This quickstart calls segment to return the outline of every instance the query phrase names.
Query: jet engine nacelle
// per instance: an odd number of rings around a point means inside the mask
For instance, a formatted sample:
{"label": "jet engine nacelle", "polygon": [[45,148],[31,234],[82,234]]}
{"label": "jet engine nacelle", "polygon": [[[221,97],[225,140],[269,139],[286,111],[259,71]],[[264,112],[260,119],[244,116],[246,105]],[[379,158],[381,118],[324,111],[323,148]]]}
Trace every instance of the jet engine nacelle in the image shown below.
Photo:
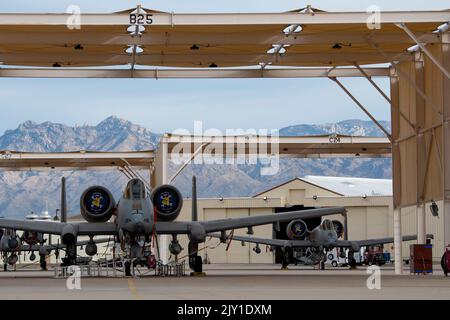
{"label": "jet engine nacelle", "polygon": [[106,188],[101,186],[94,186],[85,190],[82,195],[80,199],[80,203],[81,213],[84,219],[89,222],[105,222],[109,220],[113,214],[116,204],[113,196],[110,191]]}
{"label": "jet engine nacelle", "polygon": [[305,235],[307,231],[307,227],[306,223],[302,220],[298,219],[299,220],[294,220],[290,222],[287,226],[286,231],[287,237],[292,240],[298,240],[302,239]]}
{"label": "jet engine nacelle", "polygon": [[181,210],[183,202],[182,196],[179,190],[175,187],[171,185],[161,185],[153,190],[151,196],[151,200],[155,211],[157,215],[157,220],[162,221],[171,221],[175,220],[178,216]]}
{"label": "jet engine nacelle", "polygon": [[343,236],[344,232],[344,225],[338,220],[333,220],[332,222],[338,238],[341,238]]}
{"label": "jet engine nacelle", "polygon": [[70,224],[67,224],[63,229],[61,233],[61,239],[62,243],[66,245],[70,245],[76,242],[77,236],[77,231],[76,231],[74,226]]}

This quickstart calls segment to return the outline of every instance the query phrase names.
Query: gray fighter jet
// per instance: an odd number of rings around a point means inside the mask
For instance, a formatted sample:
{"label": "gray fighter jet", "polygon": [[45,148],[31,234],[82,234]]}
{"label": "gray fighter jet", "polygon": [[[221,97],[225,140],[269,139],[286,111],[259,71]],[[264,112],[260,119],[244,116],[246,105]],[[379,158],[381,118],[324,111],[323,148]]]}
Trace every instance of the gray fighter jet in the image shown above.
{"label": "gray fighter jet", "polygon": [[[253,226],[277,223],[300,219],[306,215],[310,217],[318,217],[334,214],[343,214],[347,211],[342,207],[306,210],[231,219],[226,219],[206,221],[197,221],[195,176],[193,182],[192,221],[175,221],[181,211],[183,200],[181,193],[173,185],[162,185],[154,189],[151,194],[147,193],[144,183],[138,179],[132,179],[127,184],[122,197],[117,204],[109,190],[102,186],[93,186],[84,191],[80,198],[81,214],[88,223],[79,223],[63,222],[57,223],[42,221],[27,221],[7,219],[0,219],[0,228],[38,232],[48,234],[60,235],[62,244],[66,246],[67,254],[66,265],[76,264],[76,245],[78,236],[89,236],[91,240],[86,247],[86,253],[96,252],[96,245],[92,239],[99,235],[113,235],[120,244],[125,258],[124,262],[126,275],[131,275],[131,268],[138,264],[149,266],[152,255],[150,243],[158,235],[172,235],[172,240],[169,246],[170,252],[176,256],[183,250],[177,240],[177,235],[186,234],[189,238],[189,266],[196,273],[202,272],[202,260],[198,253],[198,245],[205,241],[208,233],[219,232],[224,233],[229,230],[244,228],[251,230]],[[62,212],[65,212],[65,184],[63,179],[62,196]],[[107,222],[112,218],[113,222]]]}
{"label": "gray fighter jet", "polygon": [[[269,239],[240,236],[225,236],[222,234],[209,234],[208,236],[221,239],[222,243],[231,240],[244,242],[255,243],[256,245],[253,250],[257,253],[261,252],[259,245],[263,244],[268,246],[281,248],[282,254],[282,267],[287,268],[292,256],[295,262],[306,265],[315,265],[320,264],[323,270],[326,257],[326,253],[335,248],[339,248],[341,257],[345,257],[345,253],[344,249],[349,249],[348,260],[350,267],[354,268],[356,264],[353,253],[359,251],[361,247],[380,245],[389,243],[393,243],[394,239],[391,237],[363,240],[344,240],[338,239],[343,236],[347,239],[346,230],[343,224],[337,220],[324,219],[319,226],[309,231],[304,220],[299,219],[291,221],[287,226],[286,233],[288,240],[276,239]],[[409,241],[418,239],[416,235],[403,236],[403,241]],[[316,216],[310,216],[305,212],[304,219],[313,218]],[[428,238],[432,238],[432,235],[427,235]]]}
{"label": "gray fighter jet", "polygon": [[[44,239],[43,234],[32,231],[24,231],[20,237],[13,229],[0,229],[0,255],[3,259],[3,270],[7,272],[7,265],[13,266],[18,262],[20,253],[30,253],[29,260],[33,262],[36,258],[35,252],[38,252],[40,259],[40,266],[43,271],[47,269],[46,257],[52,253],[52,250],[58,257],[60,251],[66,251],[66,245],[58,243],[56,244],[45,244],[46,240]],[[110,237],[92,240],[97,244],[103,243],[111,241]],[[87,241],[77,241],[76,246],[86,246],[90,244],[91,240]]]}

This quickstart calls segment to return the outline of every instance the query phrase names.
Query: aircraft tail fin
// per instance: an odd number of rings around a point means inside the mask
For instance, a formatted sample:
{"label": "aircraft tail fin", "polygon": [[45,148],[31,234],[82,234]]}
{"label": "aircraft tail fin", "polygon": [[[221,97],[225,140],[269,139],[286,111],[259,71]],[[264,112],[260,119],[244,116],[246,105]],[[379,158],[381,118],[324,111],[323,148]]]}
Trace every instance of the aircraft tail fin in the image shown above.
{"label": "aircraft tail fin", "polygon": [[66,190],[66,181],[65,177],[62,177],[61,182],[61,219],[60,221],[64,223],[67,222],[67,209]]}
{"label": "aircraft tail fin", "polygon": [[196,180],[196,176],[193,176],[192,179],[192,221],[198,221],[198,214],[197,197],[197,189]]}

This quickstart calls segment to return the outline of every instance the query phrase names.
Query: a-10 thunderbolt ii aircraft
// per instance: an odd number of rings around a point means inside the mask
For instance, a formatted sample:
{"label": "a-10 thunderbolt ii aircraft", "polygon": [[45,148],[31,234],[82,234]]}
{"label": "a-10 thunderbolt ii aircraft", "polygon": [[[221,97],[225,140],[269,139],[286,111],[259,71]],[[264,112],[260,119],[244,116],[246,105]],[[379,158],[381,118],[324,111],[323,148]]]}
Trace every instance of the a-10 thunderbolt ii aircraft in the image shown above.
{"label": "a-10 thunderbolt ii aircraft", "polygon": [[[305,221],[301,219],[297,219],[290,222],[286,228],[286,233],[288,240],[278,239],[269,239],[252,237],[217,234],[209,234],[208,236],[221,239],[222,242],[235,240],[236,241],[255,243],[257,245],[252,249],[257,253],[261,252],[259,245],[266,245],[281,248],[282,254],[281,264],[284,269],[289,265],[291,255],[295,262],[304,265],[315,265],[320,264],[322,270],[327,257],[327,252],[335,248],[339,248],[341,257],[345,258],[345,249],[349,249],[348,260],[349,267],[356,268],[356,261],[354,258],[354,252],[358,252],[363,247],[393,243],[394,239],[391,237],[364,240],[343,240],[339,239],[345,234],[345,239],[347,238],[344,225],[338,220],[334,220],[324,219],[319,226],[309,230]],[[416,235],[403,236],[402,241],[409,241],[418,239]],[[303,219],[314,218],[305,212]],[[433,238],[433,235],[427,235],[427,238]]]}
{"label": "a-10 thunderbolt ii aircraft", "polygon": [[[144,183],[138,179],[133,179],[128,182],[120,200],[116,203],[111,193],[107,188],[100,186],[93,186],[85,190],[80,198],[81,214],[87,222],[83,223],[34,221],[27,221],[7,219],[0,219],[0,228],[29,231],[60,235],[62,244],[66,245],[67,264],[76,264],[76,245],[78,236],[89,236],[92,241],[85,247],[88,255],[97,251],[92,237],[100,235],[113,235],[120,244],[124,258],[125,272],[127,276],[131,276],[131,268],[138,264],[150,266],[151,248],[150,244],[153,238],[157,240],[156,235],[172,235],[172,240],[169,246],[170,252],[176,256],[183,250],[177,240],[177,235],[186,234],[189,239],[188,251],[190,268],[196,273],[202,272],[202,259],[198,254],[198,245],[205,241],[207,233],[218,232],[224,233],[229,230],[248,228],[249,233],[253,226],[285,222],[301,218],[307,214],[310,218],[334,214],[344,214],[346,210],[342,207],[306,210],[229,219],[202,221],[197,221],[196,190],[194,176],[193,181],[192,221],[175,221],[181,211],[183,200],[181,193],[173,185],[162,185],[156,188],[149,194],[146,190]],[[65,203],[65,184],[63,182],[62,203]],[[107,222],[112,218],[113,222]]]}
{"label": "a-10 thunderbolt ii aircraft", "polygon": [[[66,251],[66,245],[58,243],[54,244],[45,244],[47,241],[42,233],[31,231],[24,231],[20,237],[13,229],[0,229],[0,255],[3,259],[3,270],[7,271],[7,265],[13,266],[18,262],[20,253],[30,253],[29,257],[30,261],[34,261],[36,258],[35,252],[38,252],[40,260],[39,262],[42,270],[46,270],[47,266],[46,257],[53,252],[58,256],[60,251]],[[76,246],[86,246],[90,244],[91,240],[86,241],[77,241]],[[96,244],[110,242],[109,238],[93,240]]]}

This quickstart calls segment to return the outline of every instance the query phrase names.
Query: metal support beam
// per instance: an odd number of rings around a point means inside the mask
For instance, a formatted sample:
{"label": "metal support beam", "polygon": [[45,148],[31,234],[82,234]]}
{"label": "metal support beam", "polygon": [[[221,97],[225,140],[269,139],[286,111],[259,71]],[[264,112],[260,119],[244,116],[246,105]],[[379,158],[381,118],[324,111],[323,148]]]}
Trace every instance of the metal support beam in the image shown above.
{"label": "metal support beam", "polygon": [[[144,45],[165,46],[170,40],[170,45],[190,46],[194,44],[208,44],[212,46],[245,45],[265,45],[269,46],[273,44],[305,45],[310,44],[332,45],[336,43],[350,43],[354,45],[367,43],[367,37],[365,33],[348,31],[339,32],[315,34],[307,34],[297,33],[290,36],[277,33],[270,36],[253,32],[231,33],[198,33],[192,32],[172,33],[160,32],[156,30],[143,34],[138,38],[130,39],[129,34],[123,33],[112,34],[106,30],[91,32],[64,33],[58,32],[40,32],[30,37],[28,33],[10,30],[0,30],[0,43],[4,45],[31,44],[61,46],[68,44],[79,43],[86,45],[98,44],[111,45]],[[402,33],[381,33],[373,35],[370,39],[376,43],[413,45],[414,41],[407,35]],[[421,41],[427,43],[441,43],[440,34],[433,33],[415,33]]]}
{"label": "metal support beam", "polygon": [[[391,104],[391,100],[377,84],[373,81],[372,77],[368,75],[366,71],[362,68],[355,62],[354,64],[355,66],[361,73],[383,97],[389,104]],[[414,131],[415,129],[415,127],[411,122],[404,114],[404,113],[400,111],[400,115],[408,124]]]}
{"label": "metal support beam", "polygon": [[378,85],[372,80],[371,76],[369,76],[363,68],[362,68],[355,62],[354,64],[355,66],[361,73],[372,85],[383,97],[390,105],[391,101],[390,99]]}
{"label": "metal support beam", "polygon": [[397,23],[396,25],[400,28],[405,31],[405,32],[420,48],[429,58],[433,63],[442,73],[448,79],[450,79],[450,73],[443,65],[443,64],[438,61],[431,53],[426,47],[423,43],[420,42],[411,30],[407,27],[405,23]]}
{"label": "metal support beam", "polygon": [[349,91],[338,79],[333,77],[328,77],[332,80],[337,83],[346,94],[357,104],[360,108],[374,123],[389,139],[392,142],[392,138],[390,133],[376,120],[373,116]]}
{"label": "metal support beam", "polygon": [[[162,176],[162,184],[167,184],[169,183],[168,178],[168,165],[169,159],[168,148],[168,144],[162,139],[160,143],[160,146],[162,154],[161,172]],[[160,251],[159,249],[160,255],[160,259],[164,265],[168,263],[168,257],[169,235],[160,235],[159,237]]]}
{"label": "metal support beam", "polygon": [[401,205],[401,163],[399,145],[395,140],[398,139],[400,126],[400,116],[399,93],[399,79],[394,68],[391,68],[390,84],[391,108],[391,127],[392,137],[394,141],[392,145],[392,164],[393,198],[393,209],[394,207],[393,217],[394,254],[395,274],[402,274],[402,241],[401,218],[400,203]]}
{"label": "metal support beam", "polygon": [[417,243],[420,244],[425,244],[426,242],[426,203],[424,202],[422,203],[417,205],[417,218]]}
{"label": "metal support beam", "polygon": [[395,267],[394,265],[395,273],[395,274],[400,275],[403,273],[403,264],[402,247],[402,243],[401,220],[401,208],[395,208],[393,213],[394,217],[394,224],[393,222],[394,228],[394,259]]}
{"label": "metal support beam", "polygon": [[[450,88],[450,78],[443,78],[443,111],[444,115],[443,128],[443,150],[442,154],[444,185],[443,187],[444,193],[443,197],[444,201],[444,211],[443,215],[444,225],[444,245],[450,244]],[[444,35],[447,39],[442,43],[442,59],[443,65],[447,70],[450,69],[450,36],[448,32]]]}
{"label": "metal support beam", "polygon": [[[264,69],[264,74],[261,73],[261,68],[203,68],[191,69],[187,68],[145,69],[134,69],[133,78],[168,79],[196,79],[245,78],[311,78],[338,77],[362,77],[361,73],[355,68],[336,68],[332,70],[329,68],[276,68],[273,67]],[[115,69],[99,68],[95,69],[79,68],[5,68],[0,68],[0,77],[35,78],[130,78],[130,69]],[[389,68],[364,68],[364,70],[370,77],[385,77],[389,76]]]}
{"label": "metal support beam", "polygon": [[[425,142],[425,134],[420,132],[425,126],[425,121],[426,101],[416,90],[415,105],[415,128],[416,138],[415,138],[417,166],[416,177],[416,184],[417,188],[416,193],[416,215],[417,237],[418,244],[425,244],[426,235],[425,216],[425,205],[423,195],[426,191],[424,189],[426,177],[426,164],[427,158]],[[425,92],[425,86],[424,63],[420,52],[416,52],[414,65],[415,71],[415,85],[423,92]]]}
{"label": "metal support beam", "polygon": [[[218,26],[237,25],[260,25],[325,24],[332,25],[341,23],[366,25],[367,21],[371,16],[371,12],[327,12],[309,13],[286,12],[282,13],[241,13],[237,14],[223,13],[152,13],[152,25],[168,26],[175,27],[179,25],[186,26],[191,26],[214,25]],[[381,12],[379,16],[381,24],[403,23],[434,23],[438,24],[450,21],[450,12],[444,10],[440,11],[391,11]],[[66,26],[71,14],[42,14],[2,13],[0,16],[0,25],[15,25],[24,26],[47,25],[55,25]],[[82,26],[103,26],[126,25],[130,24],[129,13],[98,14],[81,14],[81,22]]]}

